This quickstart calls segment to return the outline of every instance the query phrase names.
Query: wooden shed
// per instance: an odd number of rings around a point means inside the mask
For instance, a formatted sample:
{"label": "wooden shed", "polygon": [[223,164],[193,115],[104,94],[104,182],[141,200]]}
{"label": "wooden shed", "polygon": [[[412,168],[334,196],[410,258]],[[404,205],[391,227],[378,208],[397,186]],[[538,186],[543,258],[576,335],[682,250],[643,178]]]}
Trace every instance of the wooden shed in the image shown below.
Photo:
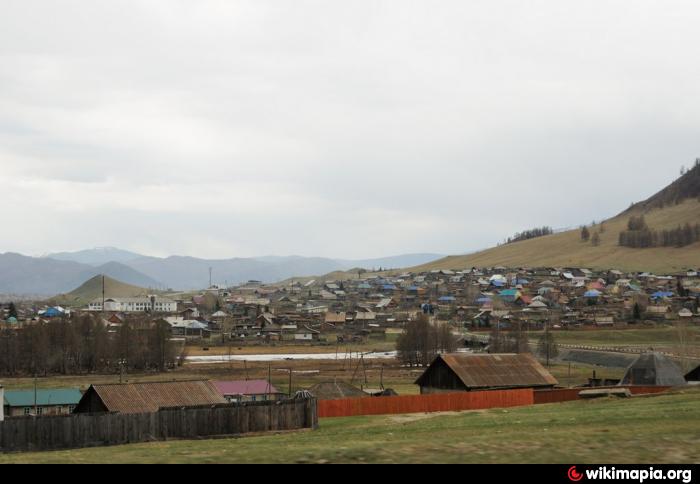
{"label": "wooden shed", "polygon": [[116,412],[125,414],[146,413],[156,412],[162,408],[197,406],[224,404],[228,403],[211,382],[207,381],[182,381],[178,382],[165,382],[126,384],[92,385],[83,396],[73,413],[109,413]]}
{"label": "wooden shed", "polygon": [[546,389],[552,388],[559,383],[531,354],[467,354],[457,353],[451,354],[439,355],[430,366],[415,383],[420,386],[421,394],[443,393],[480,390],[525,388]]}

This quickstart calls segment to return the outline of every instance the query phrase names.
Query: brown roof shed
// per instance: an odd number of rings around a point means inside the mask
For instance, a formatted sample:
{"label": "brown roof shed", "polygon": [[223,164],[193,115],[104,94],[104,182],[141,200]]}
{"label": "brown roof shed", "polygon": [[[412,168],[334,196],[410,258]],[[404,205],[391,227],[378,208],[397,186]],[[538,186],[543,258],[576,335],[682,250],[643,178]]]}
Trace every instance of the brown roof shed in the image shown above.
{"label": "brown roof shed", "polygon": [[546,388],[555,386],[559,382],[530,354],[456,354],[439,355],[426,371],[415,383],[423,389],[432,389],[442,391],[462,391],[492,389],[523,388]]}
{"label": "brown roof shed", "polygon": [[85,394],[76,408],[74,413],[94,413],[115,412],[128,414],[157,412],[161,408],[227,404],[226,400],[210,381],[183,381],[179,382],[164,382],[150,383],[95,385],[91,386]]}

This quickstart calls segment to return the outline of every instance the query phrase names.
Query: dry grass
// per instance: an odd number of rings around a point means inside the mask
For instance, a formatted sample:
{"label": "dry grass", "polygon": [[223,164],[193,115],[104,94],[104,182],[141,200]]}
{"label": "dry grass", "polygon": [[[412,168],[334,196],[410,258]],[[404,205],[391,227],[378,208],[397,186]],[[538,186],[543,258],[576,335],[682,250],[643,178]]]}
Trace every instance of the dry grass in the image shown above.
{"label": "dry grass", "polygon": [[[491,267],[495,266],[516,267],[558,267],[571,266],[605,270],[615,268],[627,271],[650,271],[660,273],[669,273],[700,266],[700,243],[680,249],[672,248],[632,249],[618,246],[619,233],[626,228],[629,214],[617,217],[605,222],[605,232],[601,234],[601,244],[597,247],[581,241],[579,229],[536,239],[494,248],[471,255],[450,257],[428,264],[411,269],[418,272],[439,269],[462,269],[470,267]],[[700,223],[700,204],[694,198],[679,205],[651,211],[646,214],[647,222],[654,229],[670,229],[686,223]]]}

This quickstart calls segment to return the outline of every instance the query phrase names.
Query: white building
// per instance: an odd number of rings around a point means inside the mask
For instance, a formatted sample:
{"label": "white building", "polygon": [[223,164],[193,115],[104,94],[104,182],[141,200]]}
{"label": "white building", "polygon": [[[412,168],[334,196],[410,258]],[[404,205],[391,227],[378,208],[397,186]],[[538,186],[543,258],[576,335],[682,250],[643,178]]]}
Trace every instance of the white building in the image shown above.
{"label": "white building", "polygon": [[88,311],[123,312],[129,313],[138,312],[171,313],[177,312],[177,302],[168,299],[156,296],[132,298],[108,298],[104,300],[104,309],[102,299],[95,300],[90,303],[88,307]]}

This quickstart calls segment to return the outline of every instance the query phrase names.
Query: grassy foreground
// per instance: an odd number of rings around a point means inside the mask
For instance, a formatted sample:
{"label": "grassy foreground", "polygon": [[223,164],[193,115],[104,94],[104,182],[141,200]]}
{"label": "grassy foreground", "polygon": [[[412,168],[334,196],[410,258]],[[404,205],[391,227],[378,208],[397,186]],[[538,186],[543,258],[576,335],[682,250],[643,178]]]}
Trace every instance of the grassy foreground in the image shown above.
{"label": "grassy foreground", "polygon": [[184,441],[34,454],[0,455],[0,463],[169,463],[446,463],[697,463],[700,444],[700,390],[688,390],[674,394],[619,400],[613,399],[538,406],[514,409],[445,414],[367,417],[322,420],[318,431],[211,441]]}

